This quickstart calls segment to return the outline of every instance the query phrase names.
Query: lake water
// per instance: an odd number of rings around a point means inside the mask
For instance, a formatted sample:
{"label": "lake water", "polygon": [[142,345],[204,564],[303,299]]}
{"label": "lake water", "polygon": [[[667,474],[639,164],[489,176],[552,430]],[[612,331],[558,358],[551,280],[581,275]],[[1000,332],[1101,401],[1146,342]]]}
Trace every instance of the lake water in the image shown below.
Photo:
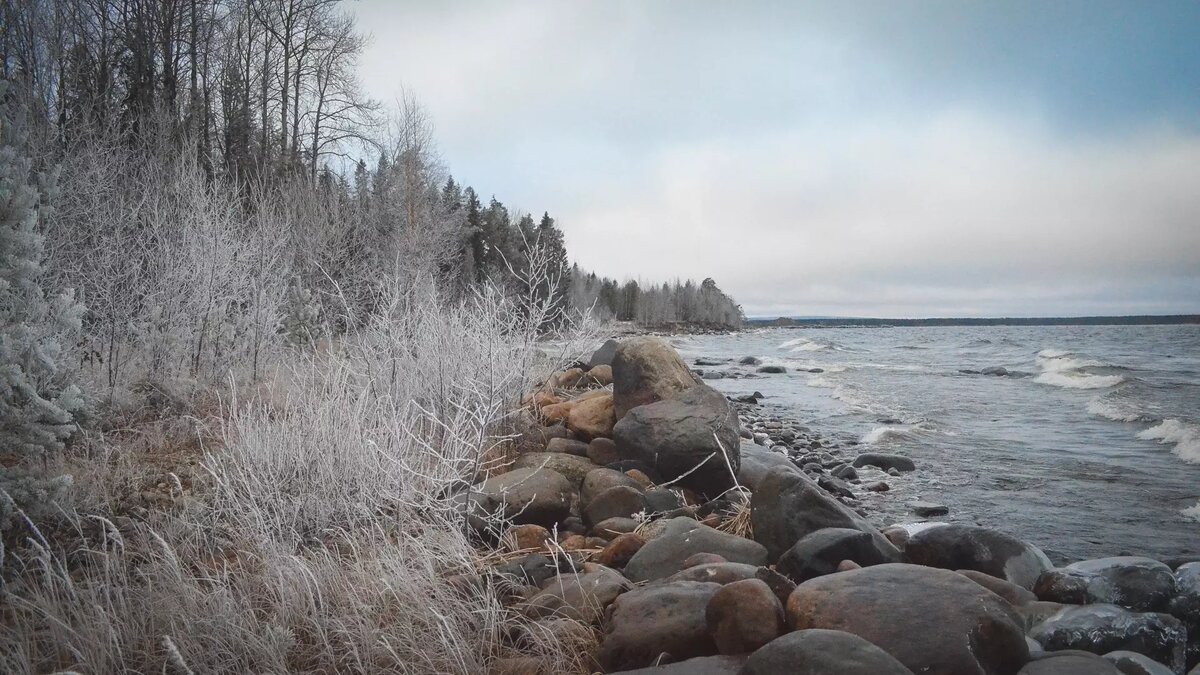
{"label": "lake water", "polygon": [[[787,374],[708,381],[728,395],[760,391],[767,412],[797,420],[844,449],[847,455],[866,450],[906,454],[918,462],[918,472],[889,480],[892,491],[863,497],[877,522],[912,522],[907,504],[919,498],[949,505],[949,520],[999,528],[1039,545],[1057,562],[1132,553],[1162,558],[1200,554],[1200,325],[1176,326],[937,327],[763,329],[728,335],[677,337],[672,341],[690,363],[698,357],[733,359],[735,363],[704,369],[751,375],[756,368],[735,364],[744,355],[789,368]],[[970,373],[1004,367],[1008,375]]]}

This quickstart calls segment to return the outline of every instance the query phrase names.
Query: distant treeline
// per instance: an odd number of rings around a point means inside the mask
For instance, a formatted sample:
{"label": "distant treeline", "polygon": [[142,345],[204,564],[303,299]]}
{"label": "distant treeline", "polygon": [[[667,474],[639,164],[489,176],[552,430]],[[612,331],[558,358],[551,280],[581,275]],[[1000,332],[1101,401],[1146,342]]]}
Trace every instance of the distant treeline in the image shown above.
{"label": "distant treeline", "polygon": [[719,288],[713,279],[707,278],[698,284],[691,280],[657,284],[636,280],[621,282],[581,271],[577,266],[572,266],[568,289],[571,307],[590,310],[600,317],[634,322],[644,326],[665,326],[675,324],[685,324],[698,327],[735,329],[741,327],[744,319],[740,306]]}
{"label": "distant treeline", "polygon": [[952,326],[1045,326],[1068,325],[1159,325],[1200,324],[1200,315],[1136,315],[1132,316],[1043,317],[961,318],[883,319],[879,318],[791,318],[787,317],[747,319],[745,323],[753,327],[775,326],[780,327],[798,326],[821,327],[867,327]]}

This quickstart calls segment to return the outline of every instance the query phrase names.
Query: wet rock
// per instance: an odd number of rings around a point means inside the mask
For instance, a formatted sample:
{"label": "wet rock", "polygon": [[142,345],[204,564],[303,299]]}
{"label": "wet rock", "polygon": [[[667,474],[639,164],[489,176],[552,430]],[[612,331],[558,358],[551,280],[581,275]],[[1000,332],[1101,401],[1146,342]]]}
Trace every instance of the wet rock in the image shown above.
{"label": "wet rock", "polygon": [[514,461],[512,466],[514,470],[546,468],[560,474],[570,481],[573,488],[577,490],[587,473],[597,468],[588,458],[568,454],[543,452],[541,453],[528,453],[521,455]]}
{"label": "wet rock", "polygon": [[547,580],[542,585],[542,590],[527,601],[522,607],[522,613],[531,618],[559,617],[591,624],[596,623],[603,617],[605,609],[621,594],[633,588],[632,584],[619,573],[606,567],[596,566],[594,571],[581,574],[566,573]]}
{"label": "wet rock", "polygon": [[1024,605],[1037,601],[1037,597],[1033,592],[1005,580],[974,570],[957,570],[957,572],[995,593],[1015,606]]}
{"label": "wet rock", "polygon": [[756,357],[752,356],[741,357],[738,362],[740,365],[755,366],[762,364],[761,360]]}
{"label": "wet rock", "polygon": [[620,595],[613,603],[597,657],[607,672],[650,666],[664,653],[669,655],[667,662],[717,654],[717,647],[708,633],[705,611],[709,602],[721,586],[717,584],[681,581],[638,588]]}
{"label": "wet rock", "polygon": [[613,487],[624,486],[640,491],[642,487],[636,480],[621,472],[606,467],[598,468],[594,467],[586,475],[581,485],[579,501],[581,507],[586,508],[596,496]]}
{"label": "wet rock", "polygon": [[756,369],[756,372],[766,374],[782,374],[787,372],[787,370],[784,366],[776,365],[764,365]]}
{"label": "wet rock", "polygon": [[858,472],[854,467],[848,464],[842,464],[831,470],[832,475],[837,478],[847,481],[858,478]]}
{"label": "wet rock", "polygon": [[718,562],[689,566],[667,578],[666,581],[695,581],[717,583],[723,585],[743,580],[756,578],[758,567],[741,563],[725,562]]}
{"label": "wet rock", "polygon": [[714,497],[732,487],[740,464],[739,424],[736,415],[724,397],[706,385],[696,385],[671,398],[633,408],[618,422],[612,434],[620,454],[648,463],[667,480],[678,480],[677,484]]}
{"label": "wet rock", "polygon": [[695,386],[697,382],[675,350],[664,339],[652,337],[636,337],[624,341],[617,346],[612,360],[614,411],[617,419],[621,420],[634,408],[671,398],[682,392]]}
{"label": "wet rock", "polygon": [[847,528],[869,533],[881,554],[889,560],[898,561],[900,552],[863,518],[829,496],[810,479],[797,472],[775,467],[762,479],[751,500],[751,516],[755,540],[766,547],[770,560],[776,560],[804,536],[825,528]]}
{"label": "wet rock", "polygon": [[607,489],[592,498],[583,510],[583,519],[586,524],[592,525],[611,518],[628,518],[645,510],[645,499],[640,487],[635,488],[624,485],[619,485]]}
{"label": "wet rock", "polygon": [[777,571],[797,583],[836,572],[840,563],[847,560],[866,566],[897,562],[897,557],[883,555],[871,534],[856,529],[840,528],[825,528],[806,535],[781,556],[776,566]]}
{"label": "wet rock", "polygon": [[1149,657],[1179,672],[1183,672],[1186,632],[1182,623],[1170,615],[1158,613],[1138,613],[1110,604],[1094,604],[1081,606],[1068,606],[1032,628],[1028,635],[1043,645],[1047,651],[1074,649],[1100,654],[1121,650],[1132,651]]}
{"label": "wet rock", "polygon": [[1192,623],[1200,623],[1200,562],[1191,562],[1179,566],[1174,575],[1176,582],[1176,596],[1171,600],[1169,609],[1170,613],[1179,618]]}
{"label": "wet rock", "polygon": [[[497,514],[518,524],[532,523],[550,528],[570,514],[570,505],[575,493],[573,483],[557,471],[547,468],[519,468],[509,472],[493,477],[474,487],[471,497],[477,510],[486,514]],[[572,457],[568,455],[553,454],[552,457]]]}
{"label": "wet rock", "polygon": [[890,486],[888,483],[881,481],[877,481],[865,484],[862,487],[868,491],[879,493],[890,491]]}
{"label": "wet rock", "polygon": [[854,498],[854,494],[847,483],[837,478],[830,476],[820,476],[817,480],[818,485],[823,489],[832,494],[838,497]]}
{"label": "wet rock", "polygon": [[588,439],[611,436],[616,422],[612,395],[607,392],[599,396],[590,397],[579,401],[569,412],[566,422],[567,428],[579,435]]}
{"label": "wet rock", "polygon": [[680,517],[667,521],[660,535],[649,539],[624,569],[628,578],[636,582],[664,578],[681,570],[683,562],[695,553],[716,553],[731,562],[738,562],[756,566],[766,564],[767,553],[763,546],[755,542],[705,526],[692,519]]}
{"label": "wet rock", "polygon": [[1137,611],[1157,611],[1165,608],[1175,594],[1176,580],[1170,568],[1159,562],[1145,557],[1123,556],[1077,562],[1063,568],[1048,570],[1040,576],[1034,589],[1039,598],[1043,600],[1073,604],[1091,604],[1098,603],[1113,604]]}
{"label": "wet rock", "polygon": [[602,365],[606,365],[611,366],[619,344],[617,340],[613,339],[609,339],[599,348],[594,352],[586,364],[589,370]]}
{"label": "wet rock", "polygon": [[970,569],[1001,578],[1027,589],[1032,589],[1039,576],[1051,567],[1051,563],[1042,551],[1037,547],[995,530],[960,524],[951,524],[923,529],[912,534],[905,545],[905,553],[910,561],[917,564],[954,570]]}
{"label": "wet rock", "polygon": [[914,462],[910,458],[899,455],[879,453],[864,453],[857,456],[852,463],[852,467],[859,468],[867,466],[873,466],[890,473],[893,468],[900,472],[914,471],[916,467]]}
{"label": "wet rock", "polygon": [[966,673],[1013,674],[1028,660],[1028,650],[1020,618],[1006,601],[961,575],[945,570],[905,564],[885,564],[814,578],[798,586],[789,599],[786,610],[789,622],[794,629],[824,628],[842,630],[857,635],[878,646],[915,673],[934,675],[958,675]]}
{"label": "wet rock", "polygon": [[1090,653],[1074,651],[1064,652],[1044,652],[1033,657],[1031,661],[1019,671],[1018,675],[1120,675],[1120,671],[1115,668],[1112,664],[1101,657]]}
{"label": "wet rock", "polygon": [[786,630],[783,607],[767,584],[757,579],[751,578],[726,584],[713,595],[706,608],[706,621],[709,633],[721,654],[734,654],[749,653],[772,641]]}
{"label": "wet rock", "polygon": [[554,453],[563,453],[583,457],[587,457],[588,444],[583,442],[563,437],[550,438],[545,447],[545,452]]}
{"label": "wet rock", "polygon": [[912,671],[880,648],[856,635],[836,630],[811,629],[792,632],[776,639],[754,652],[748,659],[740,675],[779,675],[785,673],[792,675],[912,675]]}
{"label": "wet rock", "polygon": [[645,544],[645,540],[635,533],[625,533],[618,536],[610,541],[608,545],[593,557],[593,561],[601,565],[616,569],[624,567],[637,551]]}
{"label": "wet rock", "polygon": [[1114,665],[1118,671],[1124,675],[1176,675],[1171,669],[1145,656],[1129,651],[1115,651],[1104,655],[1105,659]]}
{"label": "wet rock", "polygon": [[913,513],[920,517],[932,517],[945,515],[949,513],[949,509],[946,505],[923,501],[917,501],[910,504],[910,507]]}

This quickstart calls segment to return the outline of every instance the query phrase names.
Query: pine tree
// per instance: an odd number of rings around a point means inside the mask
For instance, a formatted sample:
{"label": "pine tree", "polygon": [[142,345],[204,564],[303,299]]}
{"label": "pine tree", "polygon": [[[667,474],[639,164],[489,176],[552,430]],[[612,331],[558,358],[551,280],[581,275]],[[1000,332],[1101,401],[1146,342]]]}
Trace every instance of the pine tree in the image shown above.
{"label": "pine tree", "polygon": [[[44,239],[38,231],[39,222],[51,213],[46,201],[53,192],[53,177],[39,176],[38,185],[30,181],[30,162],[20,154],[21,140],[4,107],[0,104],[0,452],[16,455],[18,459],[36,458],[61,448],[74,429],[74,415],[83,407],[79,388],[67,382],[61,343],[80,329],[82,310],[70,292],[49,297],[41,285]],[[13,500],[24,507],[48,497],[51,490],[62,485],[62,480],[40,481],[26,477],[20,478],[1,469],[0,527],[10,519]]]}

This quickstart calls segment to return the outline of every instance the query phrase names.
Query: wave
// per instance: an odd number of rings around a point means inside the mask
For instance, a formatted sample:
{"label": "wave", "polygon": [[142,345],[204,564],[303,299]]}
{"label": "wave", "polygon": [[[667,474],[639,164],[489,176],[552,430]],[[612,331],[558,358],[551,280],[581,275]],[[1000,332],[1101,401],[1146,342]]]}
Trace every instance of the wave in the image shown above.
{"label": "wave", "polygon": [[1071,352],[1063,350],[1051,348],[1046,348],[1038,352],[1037,356],[1046,359],[1053,359],[1071,355]]}
{"label": "wave", "polygon": [[1102,397],[1097,397],[1088,402],[1087,409],[1088,413],[1114,421],[1123,422],[1158,421],[1128,406]]}
{"label": "wave", "polygon": [[1160,444],[1175,444],[1171,451],[1187,463],[1200,464],[1200,425],[1175,419],[1166,419],[1157,425],[1144,430],[1138,434],[1138,438],[1146,440],[1158,440]]}
{"label": "wave", "polygon": [[788,340],[782,343],[777,347],[780,349],[787,349],[792,347],[804,343],[811,341],[807,338],[800,337]]}
{"label": "wave", "polygon": [[809,377],[806,382],[807,386],[818,388],[834,388],[836,385],[824,377],[818,376]]}
{"label": "wave", "polygon": [[790,348],[790,351],[794,352],[809,351],[817,351],[827,349],[828,345],[816,342],[810,342]]}
{"label": "wave", "polygon": [[1035,377],[1034,381],[1044,384],[1073,389],[1098,389],[1111,387],[1124,382],[1124,377],[1116,375],[1091,375],[1084,373],[1045,372]]}
{"label": "wave", "polygon": [[929,431],[930,427],[924,423],[918,423],[912,425],[894,424],[885,425],[876,427],[861,438],[860,443],[869,445],[892,440],[913,438],[921,431]]}
{"label": "wave", "polygon": [[1182,515],[1195,521],[1200,522],[1200,501],[1194,506],[1187,508],[1181,510]]}
{"label": "wave", "polygon": [[1057,387],[1073,389],[1098,389],[1112,387],[1124,382],[1125,378],[1119,375],[1097,374],[1086,372],[1090,368],[1111,368],[1109,365],[1092,359],[1082,358],[1071,352],[1052,348],[1047,348],[1038,352],[1036,360],[1038,366],[1043,372],[1034,378],[1036,382]]}

